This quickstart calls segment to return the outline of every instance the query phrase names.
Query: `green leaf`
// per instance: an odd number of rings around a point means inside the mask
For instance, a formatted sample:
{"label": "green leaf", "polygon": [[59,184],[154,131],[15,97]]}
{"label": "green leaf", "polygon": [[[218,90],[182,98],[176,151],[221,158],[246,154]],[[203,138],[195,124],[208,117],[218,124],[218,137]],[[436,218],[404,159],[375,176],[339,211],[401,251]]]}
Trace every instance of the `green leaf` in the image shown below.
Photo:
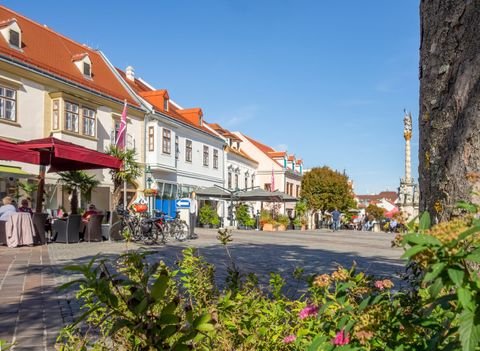
{"label": "green leaf", "polygon": [[464,308],[469,310],[473,310],[474,306],[473,304],[471,291],[465,288],[461,287],[457,289],[457,293],[458,299]]}
{"label": "green leaf", "polygon": [[370,297],[371,296],[367,297],[360,303],[359,307],[358,307],[360,312],[364,310],[369,304],[370,300]]}
{"label": "green leaf", "polygon": [[432,270],[426,274],[423,280],[426,283],[434,280],[442,273],[445,268],[447,264],[444,262],[441,262],[437,263],[432,266]]}
{"label": "green leaf", "polygon": [[466,260],[474,262],[480,263],[480,247],[479,247],[465,257]]}
{"label": "green leaf", "polygon": [[478,226],[474,226],[470,228],[463,232],[458,236],[457,241],[459,241],[463,240],[472,235],[480,231],[480,227]]}
{"label": "green leaf", "polygon": [[444,285],[443,284],[442,279],[436,279],[429,289],[429,292],[432,297],[432,298],[436,298],[441,291]]}
{"label": "green leaf", "polygon": [[456,207],[459,208],[464,209],[469,212],[473,214],[477,213],[478,209],[478,206],[474,204],[463,201],[460,201],[456,203]]}
{"label": "green leaf", "polygon": [[478,345],[480,341],[480,327],[478,318],[476,318],[476,313],[468,310],[463,312],[460,316],[459,321],[459,329],[460,339],[462,346],[463,351],[474,351]]}
{"label": "green leaf", "polygon": [[431,225],[431,220],[430,215],[427,211],[423,213],[420,218],[419,229],[420,231],[424,231],[430,229]]}
{"label": "green leaf", "polygon": [[162,324],[176,324],[179,322],[179,318],[176,315],[172,314],[165,314],[163,312],[158,321]]}
{"label": "green leaf", "polygon": [[401,258],[405,258],[409,259],[413,256],[424,250],[428,249],[428,247],[419,245],[415,246],[414,246],[407,250],[401,257]]}
{"label": "green leaf", "polygon": [[151,289],[151,296],[157,301],[161,300],[164,296],[167,288],[168,286],[169,277],[164,275],[160,275],[156,280],[153,285]]}
{"label": "green leaf", "polygon": [[[325,336],[316,336],[308,348],[307,351],[319,351],[321,346],[327,341],[327,337]],[[325,350],[323,347],[321,350]]]}
{"label": "green leaf", "polygon": [[209,314],[205,314],[201,315],[194,320],[193,324],[192,324],[194,328],[197,328],[199,325],[207,323],[211,320],[211,315]]}
{"label": "green leaf", "polygon": [[143,314],[147,309],[148,305],[148,298],[146,297],[142,299],[142,300],[139,304],[134,307],[134,311],[139,315]]}
{"label": "green leaf", "polygon": [[438,246],[442,246],[442,242],[433,236],[425,234],[420,234],[414,233],[412,234],[408,234],[404,236],[404,241],[408,242],[410,244],[425,245]]}
{"label": "green leaf", "polygon": [[462,286],[463,281],[464,277],[465,274],[463,270],[456,268],[449,268],[447,271],[450,278],[454,284],[458,287]]}
{"label": "green leaf", "polygon": [[213,325],[209,323],[203,323],[205,324],[201,324],[196,327],[197,330],[206,332],[211,331],[213,331],[215,329]]}

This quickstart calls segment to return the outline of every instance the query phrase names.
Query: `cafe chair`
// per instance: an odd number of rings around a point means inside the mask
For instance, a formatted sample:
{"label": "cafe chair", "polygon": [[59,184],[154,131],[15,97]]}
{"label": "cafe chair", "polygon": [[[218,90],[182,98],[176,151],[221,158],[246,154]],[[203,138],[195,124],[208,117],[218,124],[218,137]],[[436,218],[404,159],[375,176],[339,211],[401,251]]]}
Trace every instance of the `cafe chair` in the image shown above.
{"label": "cafe chair", "polygon": [[79,233],[81,220],[81,215],[76,214],[76,215],[72,214],[68,216],[67,220],[58,220],[60,219],[55,220],[52,226],[52,230],[54,234],[55,242],[66,243],[75,243],[80,241]]}
{"label": "cafe chair", "polygon": [[84,240],[89,242],[92,241],[102,241],[102,223],[104,215],[102,214],[96,214],[90,216],[87,224],[86,227],[85,233]]}

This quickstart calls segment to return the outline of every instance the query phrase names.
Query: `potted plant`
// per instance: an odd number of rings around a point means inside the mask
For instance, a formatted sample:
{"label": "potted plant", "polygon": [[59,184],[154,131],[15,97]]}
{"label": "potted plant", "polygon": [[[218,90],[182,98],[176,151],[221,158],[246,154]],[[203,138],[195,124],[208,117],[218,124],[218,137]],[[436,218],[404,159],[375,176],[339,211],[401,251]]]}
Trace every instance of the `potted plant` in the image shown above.
{"label": "potted plant", "polygon": [[157,189],[144,189],[144,191],[143,191],[145,196],[148,197],[152,196],[156,196],[158,192]]}
{"label": "potted plant", "polygon": [[214,215],[214,211],[210,205],[209,204],[205,204],[204,206],[200,208],[199,213],[199,219],[200,225],[201,223],[204,228],[209,228],[211,224],[212,219]]}
{"label": "potted plant", "polygon": [[277,218],[278,225],[277,230],[280,231],[285,231],[290,221],[289,217],[286,215],[279,214]]}
{"label": "potted plant", "polygon": [[236,209],[236,217],[239,225],[239,229],[246,229],[250,226],[252,226],[252,220],[254,223],[254,220],[250,217],[249,212],[248,206],[245,204],[239,204]]}
{"label": "potted plant", "polygon": [[211,224],[212,228],[218,228],[220,224],[220,219],[218,215],[214,210],[213,212],[210,221],[210,226]]}
{"label": "potted plant", "polygon": [[263,231],[274,231],[277,224],[275,220],[272,217],[269,211],[263,210],[262,210],[260,214],[260,224]]}

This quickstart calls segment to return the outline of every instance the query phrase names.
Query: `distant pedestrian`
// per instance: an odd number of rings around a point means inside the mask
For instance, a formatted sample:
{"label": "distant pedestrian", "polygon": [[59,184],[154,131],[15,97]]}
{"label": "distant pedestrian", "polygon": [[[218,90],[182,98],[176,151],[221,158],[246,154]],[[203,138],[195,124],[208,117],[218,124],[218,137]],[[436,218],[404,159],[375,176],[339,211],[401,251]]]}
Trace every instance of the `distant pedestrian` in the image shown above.
{"label": "distant pedestrian", "polygon": [[341,214],[336,207],[335,210],[331,213],[333,222],[333,231],[338,231],[340,228],[340,222]]}
{"label": "distant pedestrian", "polygon": [[190,238],[195,238],[194,228],[195,228],[197,216],[198,208],[198,206],[196,198],[196,194],[193,190],[190,197],[190,203],[189,214],[190,224],[189,222],[190,228]]}

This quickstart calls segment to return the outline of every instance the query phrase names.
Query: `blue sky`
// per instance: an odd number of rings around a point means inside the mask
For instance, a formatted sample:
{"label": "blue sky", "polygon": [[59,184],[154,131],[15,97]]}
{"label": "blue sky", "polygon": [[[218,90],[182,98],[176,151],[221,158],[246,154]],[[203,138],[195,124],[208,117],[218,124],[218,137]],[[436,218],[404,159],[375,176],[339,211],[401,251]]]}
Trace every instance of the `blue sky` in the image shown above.
{"label": "blue sky", "polygon": [[387,1],[383,0],[358,1],[278,0],[245,0],[105,1],[86,0],[79,2],[51,0],[33,1],[3,0],[3,4],[77,41],[102,50],[117,67],[124,68],[131,64],[138,75],[158,88],[167,88],[171,98],[184,107],[202,107],[206,121],[216,122],[233,131],[238,130],[277,149],[286,149],[304,160],[306,167],[327,165],[347,173],[354,180],[356,193],[368,193],[397,188],[404,172],[403,109],[411,110],[414,118],[414,134],[412,142],[413,170],[416,178],[418,141],[418,64],[419,30],[418,0]]}

